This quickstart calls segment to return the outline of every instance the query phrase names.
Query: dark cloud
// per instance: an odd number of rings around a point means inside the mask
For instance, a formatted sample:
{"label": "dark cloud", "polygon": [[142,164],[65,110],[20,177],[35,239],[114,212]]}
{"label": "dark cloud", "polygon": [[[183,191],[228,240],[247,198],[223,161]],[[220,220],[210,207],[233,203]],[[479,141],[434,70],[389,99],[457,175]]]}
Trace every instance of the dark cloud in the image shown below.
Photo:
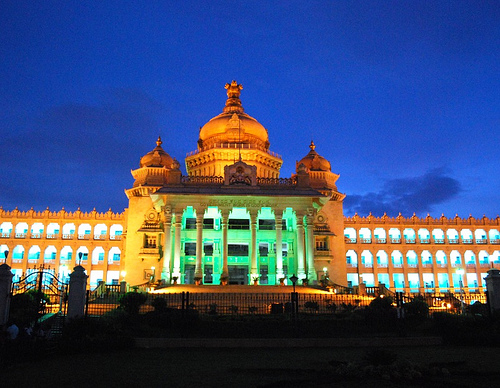
{"label": "dark cloud", "polygon": [[409,216],[413,214],[422,215],[433,210],[434,205],[437,205],[451,199],[463,191],[459,181],[446,175],[443,169],[434,169],[419,177],[394,179],[386,181],[379,192],[373,192],[361,195],[347,195],[344,202],[345,214],[352,214],[357,213],[360,215],[367,215],[371,212],[374,216],[381,216],[385,213],[390,216],[396,216],[400,213],[405,216]]}
{"label": "dark cloud", "polygon": [[162,110],[161,105],[140,91],[131,89],[112,89],[104,92],[97,104],[79,104],[73,103],[53,107],[32,120],[32,124],[27,128],[5,135],[0,140],[0,162],[3,167],[0,203],[5,208],[12,208],[13,203],[23,209],[33,206],[37,209],[45,209],[48,205],[52,208],[85,206],[85,210],[91,210],[94,206],[105,211],[110,207],[117,208],[125,206],[123,189],[131,186],[130,168],[138,167],[140,154],[151,150],[159,132],[157,118]]}

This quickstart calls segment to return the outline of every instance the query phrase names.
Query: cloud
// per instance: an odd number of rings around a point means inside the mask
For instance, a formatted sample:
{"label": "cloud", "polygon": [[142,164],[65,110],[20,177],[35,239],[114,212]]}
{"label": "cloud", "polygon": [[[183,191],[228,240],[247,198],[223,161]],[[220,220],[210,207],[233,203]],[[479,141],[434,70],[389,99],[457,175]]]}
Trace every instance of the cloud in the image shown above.
{"label": "cloud", "polygon": [[345,214],[352,214],[357,213],[360,215],[367,215],[371,212],[374,216],[381,216],[385,213],[390,216],[397,216],[400,212],[405,216],[409,216],[413,214],[422,215],[433,210],[434,205],[441,204],[455,197],[463,191],[462,187],[459,181],[446,175],[442,168],[431,170],[421,176],[409,178],[401,178],[389,180],[384,183],[382,189],[378,192],[373,192],[361,195],[350,195],[348,194],[344,202]]}
{"label": "cloud", "polygon": [[162,106],[137,89],[112,89],[104,92],[96,104],[70,103],[52,107],[31,120],[31,125],[25,126],[0,138],[0,163],[2,167],[2,190],[0,194],[0,204],[6,208],[14,203],[21,208],[25,209],[33,206],[37,209],[54,208],[82,204],[88,211],[95,207],[106,210],[110,207],[122,207],[125,203],[123,189],[131,186],[130,168],[138,167],[141,151],[154,149],[156,137],[159,132],[158,117],[162,111]]}

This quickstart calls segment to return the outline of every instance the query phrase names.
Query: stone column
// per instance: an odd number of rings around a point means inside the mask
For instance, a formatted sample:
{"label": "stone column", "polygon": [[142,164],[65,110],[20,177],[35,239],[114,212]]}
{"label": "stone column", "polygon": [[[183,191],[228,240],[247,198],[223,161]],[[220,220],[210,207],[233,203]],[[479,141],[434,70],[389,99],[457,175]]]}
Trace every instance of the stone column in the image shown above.
{"label": "stone column", "polygon": [[493,268],[488,271],[488,275],[485,279],[486,283],[489,307],[490,307],[490,312],[492,313],[500,309],[500,270]]}
{"label": "stone column", "polygon": [[181,234],[182,220],[181,215],[175,214],[175,221],[174,228],[175,226],[174,249],[174,259],[172,276],[177,277],[179,284],[181,280],[180,266],[180,262],[181,240]]}
{"label": "stone column", "polygon": [[250,247],[250,271],[248,284],[252,284],[252,278],[259,276],[257,262],[257,250],[256,241],[257,220],[258,210],[250,210],[250,215],[251,239],[249,249]]}
{"label": "stone column", "polygon": [[304,235],[303,216],[297,216],[297,275],[300,279],[304,279],[306,276],[304,258],[305,260],[304,249]]}
{"label": "stone column", "polygon": [[306,245],[307,243],[306,249],[307,275],[310,281],[316,279],[316,273],[314,263],[314,229],[313,222],[314,216],[310,215],[307,218],[307,240]]}
{"label": "stone column", "polygon": [[84,267],[80,266],[74,267],[73,271],[70,275],[67,315],[68,319],[76,319],[81,318],[85,315],[86,293],[88,275],[86,275]]}
{"label": "stone column", "polygon": [[221,280],[227,280],[229,275],[228,274],[228,219],[229,211],[221,211],[221,217],[222,239],[222,267]]}
{"label": "stone column", "polygon": [[197,234],[196,247],[196,261],[195,272],[194,277],[195,281],[201,281],[203,278],[202,260],[203,248],[203,223],[204,211],[196,208],[196,230]]}
{"label": "stone column", "polygon": [[172,215],[170,209],[166,209],[165,212],[164,235],[163,265],[161,275],[161,279],[167,281],[165,282],[170,283],[171,272],[170,274],[172,251],[172,230],[171,232],[172,224]]}
{"label": "stone column", "polygon": [[5,264],[0,265],[0,331],[7,323],[9,314],[10,302],[10,295],[11,291],[13,274],[11,271],[11,267],[4,263]]}
{"label": "stone column", "polygon": [[276,241],[276,250],[275,254],[276,260],[276,274],[277,280],[279,283],[279,279],[284,277],[283,267],[282,246],[282,216],[281,211],[275,210],[276,215],[275,216]]}

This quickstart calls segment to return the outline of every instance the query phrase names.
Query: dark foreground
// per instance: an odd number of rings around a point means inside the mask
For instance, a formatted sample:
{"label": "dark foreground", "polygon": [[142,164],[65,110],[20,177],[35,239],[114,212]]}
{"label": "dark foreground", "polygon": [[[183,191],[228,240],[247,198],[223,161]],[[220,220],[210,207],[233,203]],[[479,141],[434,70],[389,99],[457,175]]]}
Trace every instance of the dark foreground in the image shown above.
{"label": "dark foreground", "polygon": [[[207,349],[201,348],[179,349],[132,349],[107,353],[89,353],[61,356],[53,356],[39,361],[20,363],[2,368],[1,387],[50,387],[59,386],[82,387],[240,387],[439,387],[500,387],[500,349],[493,347],[432,346],[428,347],[366,348],[311,348],[291,349],[283,348]],[[406,367],[391,375],[390,371],[381,376],[376,369],[384,369],[384,358],[395,357],[395,362]]]}

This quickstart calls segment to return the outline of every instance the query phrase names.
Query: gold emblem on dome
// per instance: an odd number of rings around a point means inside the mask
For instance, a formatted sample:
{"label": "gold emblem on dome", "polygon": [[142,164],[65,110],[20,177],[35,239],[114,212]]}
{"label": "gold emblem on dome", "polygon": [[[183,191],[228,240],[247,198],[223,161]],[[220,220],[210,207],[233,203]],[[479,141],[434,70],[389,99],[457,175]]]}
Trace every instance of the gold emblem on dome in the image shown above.
{"label": "gold emblem on dome", "polygon": [[227,89],[227,94],[228,98],[239,98],[241,92],[240,92],[243,88],[243,86],[242,85],[237,83],[238,82],[234,80],[230,83],[232,84],[226,83],[225,85],[225,89]]}

